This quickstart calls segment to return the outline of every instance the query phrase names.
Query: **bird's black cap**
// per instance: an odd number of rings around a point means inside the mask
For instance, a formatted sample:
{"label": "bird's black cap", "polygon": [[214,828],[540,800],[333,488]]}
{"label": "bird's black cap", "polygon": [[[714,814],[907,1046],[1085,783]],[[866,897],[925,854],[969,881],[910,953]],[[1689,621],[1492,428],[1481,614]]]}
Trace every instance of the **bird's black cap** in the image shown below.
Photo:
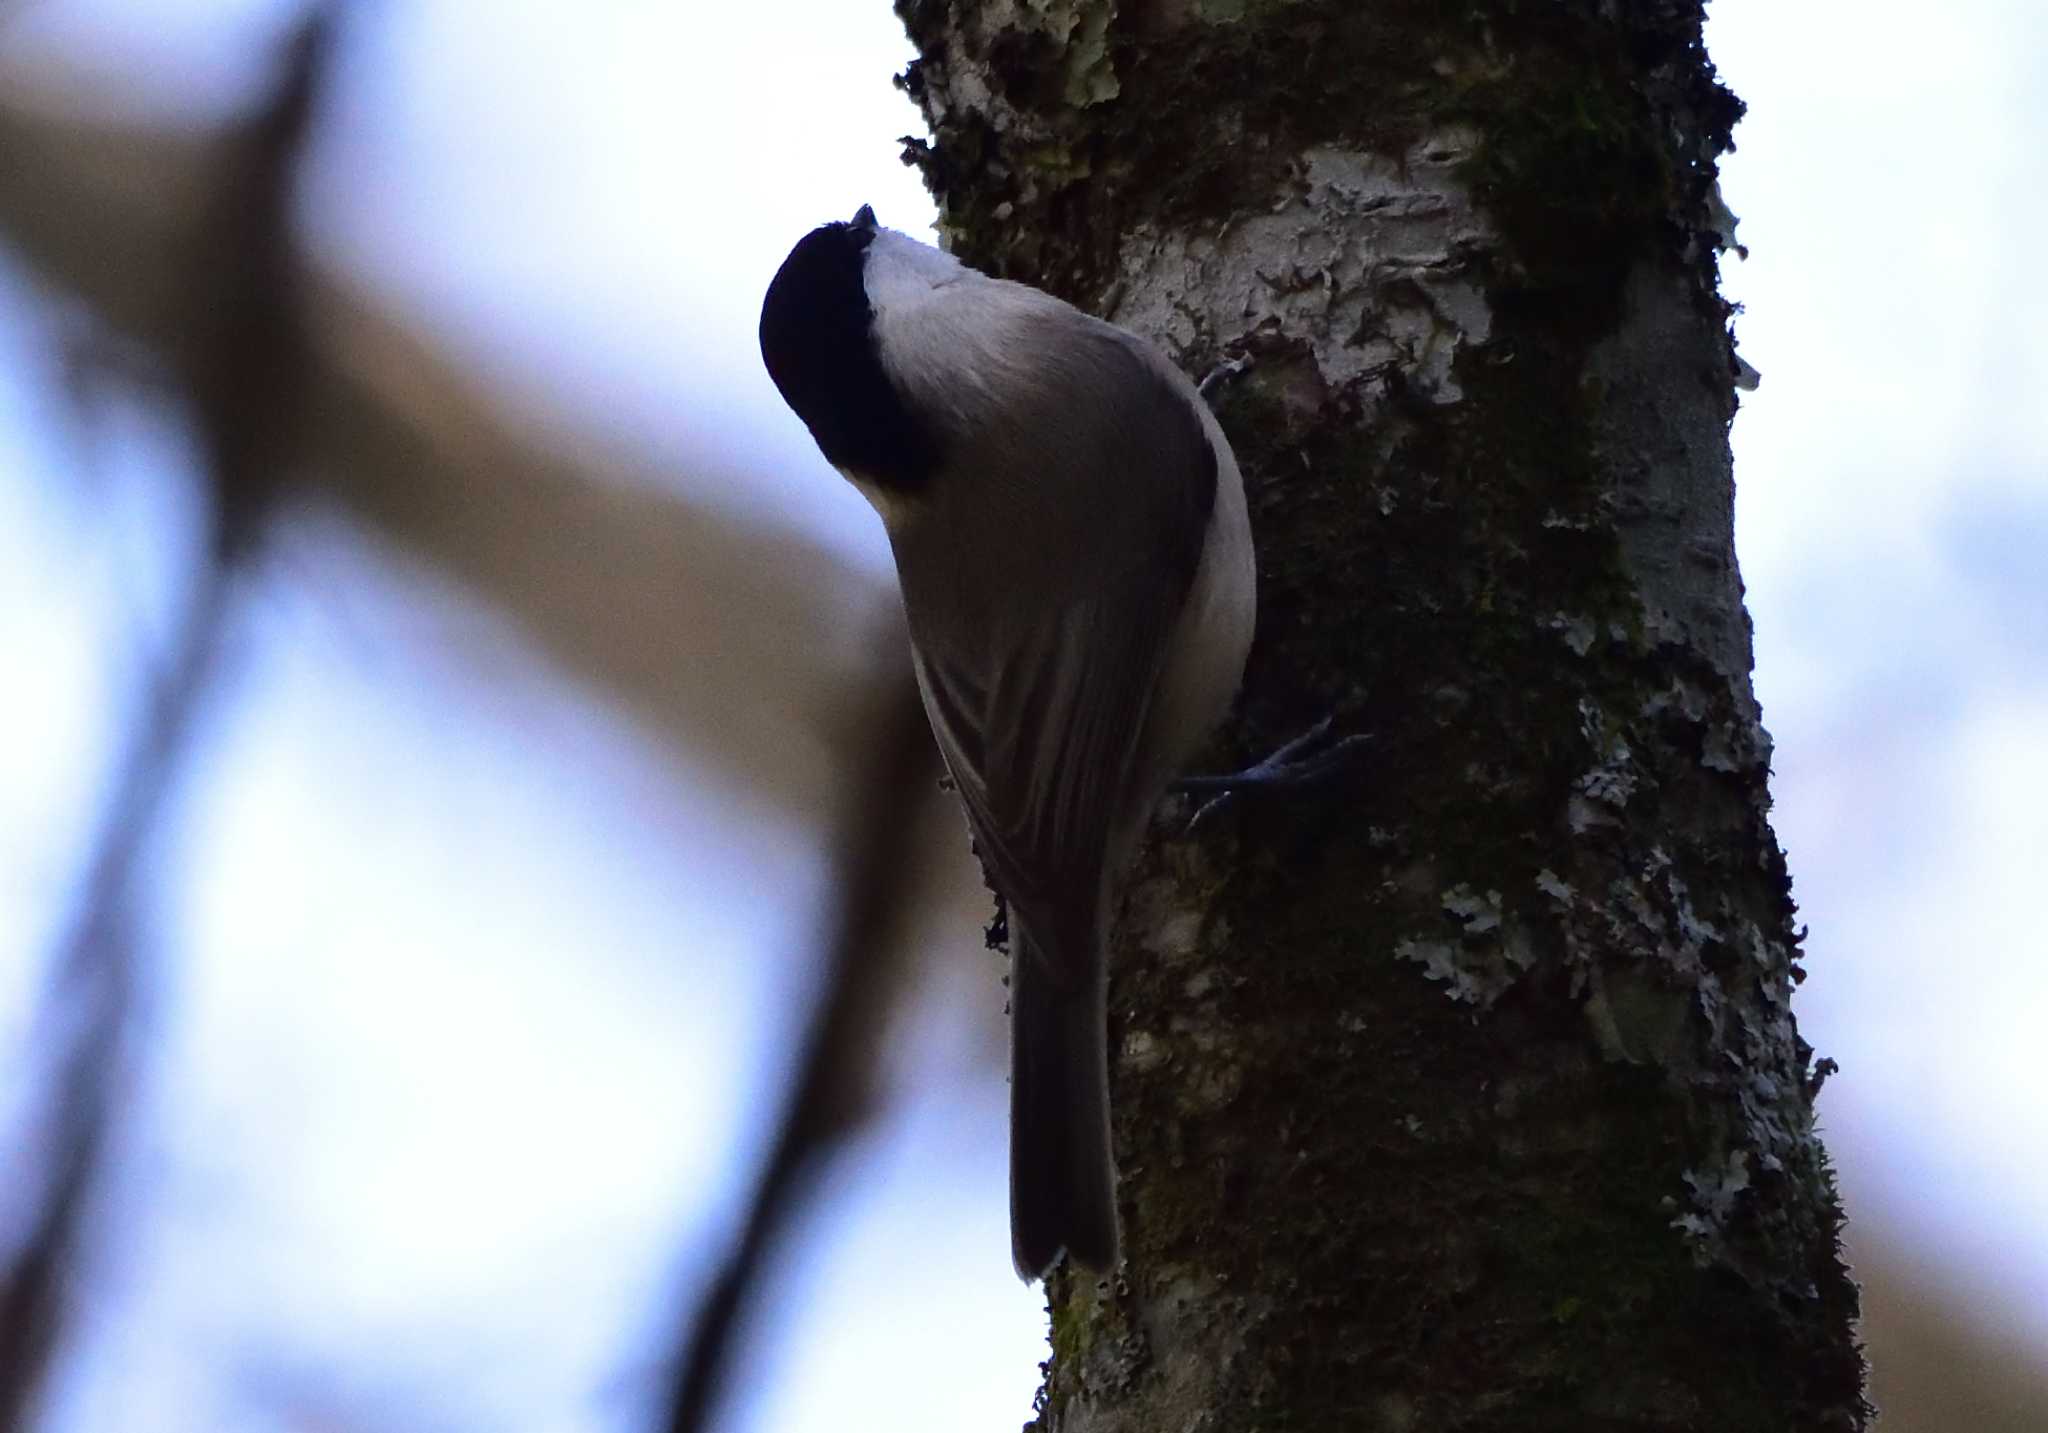
{"label": "bird's black cap", "polygon": [[888,486],[911,489],[923,486],[936,465],[935,443],[890,383],[876,351],[872,309],[863,279],[867,253],[879,229],[872,206],[863,205],[851,221],[824,224],[796,243],[768,288],[758,334],[765,367],[787,403],[805,423],[828,461]]}

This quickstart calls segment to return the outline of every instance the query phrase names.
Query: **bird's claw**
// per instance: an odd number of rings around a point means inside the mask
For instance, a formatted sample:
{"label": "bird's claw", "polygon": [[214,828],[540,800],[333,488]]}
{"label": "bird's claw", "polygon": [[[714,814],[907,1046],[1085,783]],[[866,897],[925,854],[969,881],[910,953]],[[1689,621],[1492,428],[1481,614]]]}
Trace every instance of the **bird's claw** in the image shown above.
{"label": "bird's claw", "polygon": [[1172,788],[1179,792],[1194,795],[1209,794],[1187,823],[1186,832],[1190,836],[1247,790],[1276,790],[1297,789],[1321,783],[1355,760],[1371,740],[1367,735],[1350,735],[1317,749],[1328,737],[1333,718],[1327,717],[1256,763],[1237,772],[1181,778]]}
{"label": "bird's claw", "polygon": [[1203,400],[1213,408],[1218,393],[1224,385],[1242,373],[1252,365],[1249,355],[1222,360],[1198,383],[1198,391]]}

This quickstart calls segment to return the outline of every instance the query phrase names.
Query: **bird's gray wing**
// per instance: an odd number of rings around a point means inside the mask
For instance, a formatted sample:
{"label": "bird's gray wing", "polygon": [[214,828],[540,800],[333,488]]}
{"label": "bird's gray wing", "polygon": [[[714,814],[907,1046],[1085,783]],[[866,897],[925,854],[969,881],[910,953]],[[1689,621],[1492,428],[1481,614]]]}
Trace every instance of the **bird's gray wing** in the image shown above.
{"label": "bird's gray wing", "polygon": [[1106,877],[1153,793],[1133,790],[1136,760],[1170,637],[1198,566],[1214,502],[1217,469],[1191,385],[1127,334],[1068,312],[1051,334],[1019,332],[1010,352],[1034,358],[1008,378],[1002,411],[957,438],[948,466],[932,483],[928,519],[892,530],[926,710],[969,815],[989,878],[1034,931],[1033,946],[1062,988],[1091,975]]}
{"label": "bird's gray wing", "polygon": [[1038,936],[1034,945],[1063,989],[1080,981],[1092,949],[1116,824],[1127,819],[1136,745],[1144,728],[1173,611],[1156,596],[1123,603],[1073,602],[1046,616],[993,663],[980,667],[921,641],[915,648],[917,673],[935,735],[963,801],[989,878]]}

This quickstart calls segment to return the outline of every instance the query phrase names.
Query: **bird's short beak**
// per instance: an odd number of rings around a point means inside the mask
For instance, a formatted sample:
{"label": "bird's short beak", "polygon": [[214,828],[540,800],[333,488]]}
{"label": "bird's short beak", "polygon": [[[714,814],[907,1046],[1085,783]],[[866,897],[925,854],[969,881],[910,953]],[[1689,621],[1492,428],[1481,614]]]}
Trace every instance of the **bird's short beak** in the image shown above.
{"label": "bird's short beak", "polygon": [[851,222],[851,227],[858,231],[873,232],[877,227],[877,219],[871,205],[863,204],[857,212]]}

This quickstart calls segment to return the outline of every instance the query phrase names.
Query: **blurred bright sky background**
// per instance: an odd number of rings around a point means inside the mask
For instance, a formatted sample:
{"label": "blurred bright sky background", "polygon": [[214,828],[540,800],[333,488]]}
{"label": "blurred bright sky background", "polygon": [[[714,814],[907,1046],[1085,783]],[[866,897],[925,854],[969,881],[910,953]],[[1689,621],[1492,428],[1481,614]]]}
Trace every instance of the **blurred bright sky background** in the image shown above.
{"label": "blurred bright sky background", "polygon": [[[630,718],[554,678],[505,619],[336,519],[291,527],[245,615],[152,877],[149,927],[166,974],[84,1336],[55,1397],[53,1428],[628,1430],[645,1418],[676,1287],[727,1234],[785,1058],[775,1012],[800,999],[823,872],[817,843],[715,769],[684,770]],[[1811,935],[1798,1013],[1807,1039],[1843,1065],[1820,1106],[1854,1221],[2018,1338],[2048,1351],[2048,1117],[2038,1091],[2048,980],[2035,904],[2048,858],[2048,286],[2041,272],[2048,18],[2035,0],[1833,6],[1716,0],[1708,44],[1750,112],[1723,174],[1750,258],[1726,265],[1744,354],[1763,374],[1735,426],[1740,551],[1757,633],[1757,686],[1776,745],[1776,819]],[[635,446],[712,504],[802,526],[879,586],[887,556],[866,506],[828,471],[758,368],[757,299],[793,238],[868,201],[894,226],[920,231],[932,208],[894,142],[921,122],[888,81],[910,53],[885,0],[710,6],[442,2],[362,6],[316,136],[303,201],[308,246],[430,325],[518,405],[593,443]],[[968,911],[951,930],[962,977],[914,1044],[901,1097],[835,1171],[762,1313],[728,1427],[763,1430],[1008,1428],[1025,1421],[1041,1355],[1043,1300],[1008,1273],[998,986]],[[0,1037],[15,1047],[145,641],[173,612],[195,522],[183,435],[138,404],[75,420],[51,343],[53,307],[0,252],[0,659],[16,674],[0,773]],[[0,9],[0,91],[63,92],[79,111],[202,124],[258,94],[289,4],[32,0]]]}

